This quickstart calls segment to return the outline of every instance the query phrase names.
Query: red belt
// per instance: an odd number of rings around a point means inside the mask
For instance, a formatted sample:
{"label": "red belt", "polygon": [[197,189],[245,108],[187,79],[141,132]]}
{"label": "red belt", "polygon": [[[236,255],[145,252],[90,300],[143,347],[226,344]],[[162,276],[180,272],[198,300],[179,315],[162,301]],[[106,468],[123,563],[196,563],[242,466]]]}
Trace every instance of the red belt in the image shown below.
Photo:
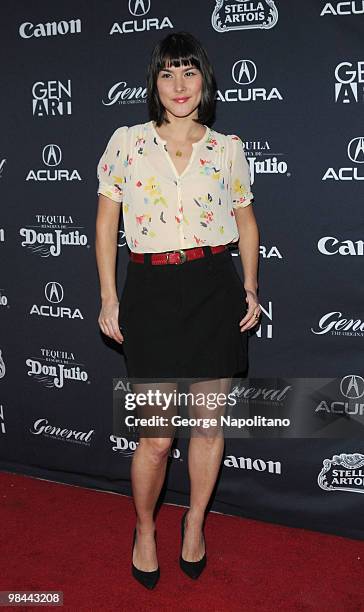
{"label": "red belt", "polygon": [[[153,265],[176,264],[181,264],[191,260],[197,259],[206,256],[203,247],[197,247],[195,248],[191,248],[184,250],[177,250],[160,253],[154,253],[146,254],[150,257],[150,261]],[[131,251],[130,256],[131,260],[138,263],[145,263],[146,259],[144,253],[136,253]],[[227,249],[227,245],[220,245],[216,246],[208,246],[212,254],[221,252]]]}

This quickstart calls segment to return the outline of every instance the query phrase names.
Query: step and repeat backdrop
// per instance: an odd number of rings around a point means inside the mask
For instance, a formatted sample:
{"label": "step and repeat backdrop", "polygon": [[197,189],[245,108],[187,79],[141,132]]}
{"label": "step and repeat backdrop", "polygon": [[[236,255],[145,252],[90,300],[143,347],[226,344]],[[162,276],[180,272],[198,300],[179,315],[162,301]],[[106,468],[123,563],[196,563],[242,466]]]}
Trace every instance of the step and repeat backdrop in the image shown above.
{"label": "step and repeat backdrop", "polygon": [[[327,426],[336,423],[334,436],[301,435],[288,439],[249,435],[228,440],[212,510],[363,539],[364,448],[361,427],[364,410],[363,350],[364,156],[364,3],[360,0],[350,2],[217,0],[193,1],[129,0],[30,2],[20,1],[3,5],[0,33],[3,44],[0,161],[0,326],[0,468],[64,482],[130,494],[130,462],[138,439],[113,433],[113,380],[126,375],[122,346],[103,336],[97,322],[101,304],[95,254],[95,224],[97,208],[97,163],[115,128],[148,121],[145,84],[150,53],[157,40],[174,31],[188,30],[202,41],[215,68],[218,85],[215,130],[241,136],[250,168],[255,213],[260,231],[259,297],[263,312],[260,325],[249,335],[250,387],[267,402],[274,401],[307,377],[318,379],[315,407],[302,404],[301,411],[319,411]],[[164,501],[188,504],[187,440],[179,439],[172,449]],[[121,296],[128,257],[121,214],[118,238],[117,285]],[[357,424],[357,435],[347,435],[346,424]],[[243,274],[237,250],[232,252],[238,272]],[[335,392],[329,396],[324,389],[327,383]]]}

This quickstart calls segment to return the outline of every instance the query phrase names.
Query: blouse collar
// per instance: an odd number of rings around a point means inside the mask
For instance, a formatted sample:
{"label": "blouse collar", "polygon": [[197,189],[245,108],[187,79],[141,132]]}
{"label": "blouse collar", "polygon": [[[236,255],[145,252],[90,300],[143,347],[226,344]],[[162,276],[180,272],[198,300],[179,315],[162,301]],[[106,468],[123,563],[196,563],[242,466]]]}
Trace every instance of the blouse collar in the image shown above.
{"label": "blouse collar", "polygon": [[[166,145],[167,141],[161,138],[154,126],[153,120],[152,120],[148,122],[150,126],[152,131],[158,142],[162,144],[162,145]],[[197,142],[192,143],[192,147],[198,146],[207,140],[210,132],[210,128],[207,125],[203,124],[206,129],[205,133],[200,140],[196,141]]]}

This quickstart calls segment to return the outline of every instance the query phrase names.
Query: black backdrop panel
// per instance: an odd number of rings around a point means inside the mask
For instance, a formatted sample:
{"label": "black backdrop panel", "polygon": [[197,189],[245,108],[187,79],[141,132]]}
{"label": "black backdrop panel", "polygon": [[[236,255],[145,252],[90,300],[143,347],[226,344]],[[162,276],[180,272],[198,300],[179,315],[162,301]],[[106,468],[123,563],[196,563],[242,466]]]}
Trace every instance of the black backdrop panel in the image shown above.
{"label": "black backdrop panel", "polygon": [[[263,316],[260,326],[250,337],[250,377],[353,377],[358,384],[362,381],[363,254],[364,104],[364,11],[361,2],[282,1],[164,2],[160,0],[51,3],[43,1],[30,4],[24,1],[4,7],[0,28],[3,46],[0,161],[1,216],[0,221],[0,309],[0,464],[3,469],[130,494],[129,468],[136,441],[112,435],[112,381],[126,373],[122,349],[101,335],[97,322],[100,305],[94,243],[97,196],[96,165],[109,137],[117,127],[148,121],[144,89],[148,57],[156,41],[171,31],[188,30],[202,40],[215,67],[219,89],[215,130],[241,136],[250,166],[261,245],[259,280]],[[362,538],[363,440],[362,439],[229,439],[212,508],[224,512]],[[179,439],[172,453],[165,500],[188,504],[187,441]],[[121,215],[117,269],[118,292],[122,291],[128,257]],[[72,442],[47,433],[49,424],[79,432]],[[335,465],[342,476],[330,489],[322,485],[322,469],[330,482]],[[358,321],[356,328],[341,329],[340,319]],[[237,270],[242,273],[239,259],[235,252]],[[216,4],[219,18],[211,20]]]}

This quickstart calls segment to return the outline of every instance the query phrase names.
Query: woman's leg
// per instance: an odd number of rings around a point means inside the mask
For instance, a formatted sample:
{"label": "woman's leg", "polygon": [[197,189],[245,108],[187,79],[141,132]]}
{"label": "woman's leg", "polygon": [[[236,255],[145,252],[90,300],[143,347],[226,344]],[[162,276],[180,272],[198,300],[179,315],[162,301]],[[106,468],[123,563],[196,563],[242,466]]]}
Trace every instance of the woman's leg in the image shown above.
{"label": "woman's leg", "polygon": [[[133,497],[137,517],[136,526],[137,535],[133,558],[133,562],[137,568],[143,571],[155,571],[158,566],[154,533],[155,529],[154,514],[155,507],[165,478],[168,454],[174,437],[174,430],[148,427],[142,429],[137,448],[133,456],[131,467],[131,477]],[[137,411],[139,416],[143,418],[159,414],[165,416],[166,412],[159,407],[148,405]],[[148,385],[148,389],[157,388],[164,392],[171,392],[177,388],[168,382],[154,385]],[[145,384],[133,384],[133,393],[145,393],[147,389]],[[167,411],[168,416],[174,413],[173,408]]]}
{"label": "woman's leg", "polygon": [[[185,534],[182,553],[183,558],[187,561],[197,561],[202,558],[205,550],[202,529],[207,505],[216,482],[224,450],[224,438],[222,426],[205,429],[198,427],[192,429],[189,445],[188,462],[191,487],[190,500],[190,508],[186,516],[185,529]],[[225,378],[195,383],[190,385],[190,390],[195,396],[200,393],[209,394],[228,394],[231,386],[231,378]],[[219,406],[215,409],[207,408],[207,397],[205,406],[190,407],[190,417],[213,418],[219,419],[225,412],[226,405]]]}

